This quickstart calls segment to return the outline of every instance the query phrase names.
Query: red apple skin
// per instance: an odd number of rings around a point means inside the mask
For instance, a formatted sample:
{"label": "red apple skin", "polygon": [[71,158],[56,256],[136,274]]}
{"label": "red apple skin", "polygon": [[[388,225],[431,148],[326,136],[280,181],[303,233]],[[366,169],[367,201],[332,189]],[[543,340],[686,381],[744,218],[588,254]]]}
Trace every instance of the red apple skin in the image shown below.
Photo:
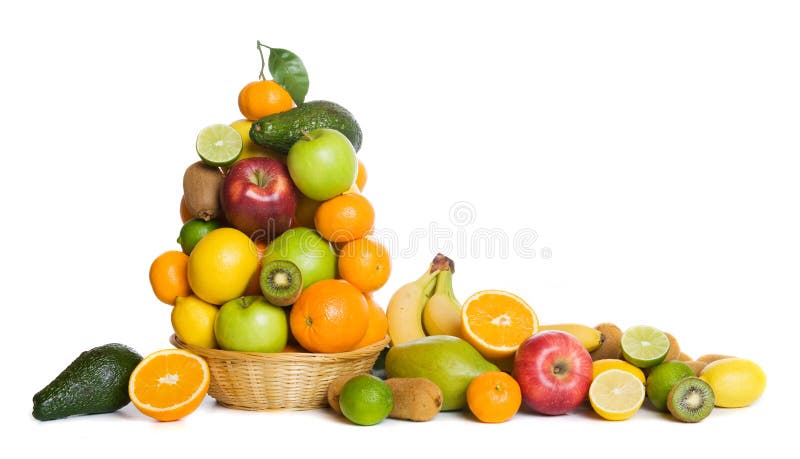
{"label": "red apple skin", "polygon": [[231,226],[243,232],[255,240],[270,241],[290,228],[295,214],[298,193],[285,165],[276,159],[265,157],[250,157],[237,162],[231,167],[225,177],[220,192],[220,201],[225,218]]}
{"label": "red apple skin", "polygon": [[552,415],[564,414],[577,408],[586,398],[592,379],[592,360],[590,355],[578,339],[563,331],[549,330],[534,334],[520,345],[515,356],[512,373],[520,386],[524,402],[530,409],[541,414]]}

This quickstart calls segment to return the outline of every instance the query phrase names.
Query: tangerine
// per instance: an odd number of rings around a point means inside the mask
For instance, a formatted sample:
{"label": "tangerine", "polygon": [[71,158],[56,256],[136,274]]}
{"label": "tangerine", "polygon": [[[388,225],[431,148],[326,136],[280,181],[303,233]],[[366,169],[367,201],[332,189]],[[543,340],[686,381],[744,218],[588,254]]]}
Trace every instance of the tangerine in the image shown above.
{"label": "tangerine", "polygon": [[375,218],[375,213],[371,203],[363,195],[356,193],[347,193],[337,196],[320,204],[316,211],[314,221],[315,227],[322,237],[331,242],[337,243],[351,241],[362,238],[372,230]]}
{"label": "tangerine", "polygon": [[255,121],[266,116],[286,111],[293,107],[293,101],[290,94],[281,86],[276,82],[272,80],[259,80],[247,84],[240,92],[238,98],[238,103],[240,111],[245,118],[251,121]]}

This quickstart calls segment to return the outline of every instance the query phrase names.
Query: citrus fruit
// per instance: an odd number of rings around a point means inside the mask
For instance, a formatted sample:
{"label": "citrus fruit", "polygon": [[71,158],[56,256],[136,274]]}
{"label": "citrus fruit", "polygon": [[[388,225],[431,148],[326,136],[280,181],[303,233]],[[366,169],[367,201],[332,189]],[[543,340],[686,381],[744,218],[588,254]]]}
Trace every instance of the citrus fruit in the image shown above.
{"label": "citrus fruit", "polygon": [[740,358],[726,358],[709,363],[700,374],[700,378],[705,381],[711,386],[715,396],[715,406],[731,408],[748,406],[757,400],[764,392],[766,385],[766,375],[762,368],[751,360]]}
{"label": "citrus fruit", "polygon": [[352,284],[363,292],[373,292],[385,285],[391,272],[391,257],[387,248],[379,242],[369,237],[365,237],[348,242],[341,248],[338,258],[338,268],[339,276]]}
{"label": "citrus fruit", "polygon": [[392,390],[386,382],[374,376],[361,374],[353,377],[343,386],[339,399],[339,405],[343,415],[353,423],[364,426],[374,425],[380,423],[391,413],[394,403]]}
{"label": "citrus fruit", "polygon": [[210,381],[210,374],[208,366],[204,359],[192,353],[179,349],[167,349],[154,352],[143,359],[132,372],[129,381],[128,390],[131,401],[142,413],[160,421],[171,421],[183,418],[198,408],[207,393]]}
{"label": "citrus fruit", "polygon": [[321,203],[320,201],[313,200],[298,192],[298,196],[295,214],[295,219],[297,226],[300,226],[313,229],[315,228],[314,219],[316,212]]}
{"label": "citrus fruit", "polygon": [[461,311],[462,327],[462,336],[480,352],[485,358],[496,359],[512,355],[523,341],[538,331],[539,323],[535,311],[520,297],[512,293],[498,290],[484,290],[476,293],[471,296],[463,303]]}
{"label": "citrus fruit", "polygon": [[612,369],[618,369],[630,372],[632,374],[644,384],[646,381],[646,377],[641,369],[623,360],[617,359],[602,359],[593,361],[593,379],[603,372]]}
{"label": "citrus fruit", "polygon": [[187,271],[189,258],[185,253],[178,251],[167,251],[158,256],[151,265],[149,272],[149,279],[154,293],[159,300],[165,304],[174,305],[177,297],[186,296],[190,295],[192,292],[187,276]]}
{"label": "citrus fruit", "polygon": [[178,298],[171,313],[171,322],[176,335],[185,343],[199,347],[210,348],[216,348],[217,344],[214,332],[214,324],[218,312],[218,308],[200,299],[193,295]]}
{"label": "citrus fruit", "polygon": [[355,350],[365,346],[376,343],[384,339],[388,332],[388,321],[384,309],[368,294],[364,296],[369,308],[369,314],[368,327],[366,332],[362,338],[354,347]]}
{"label": "citrus fruit", "polygon": [[646,325],[638,325],[627,329],[622,336],[621,343],[622,353],[625,360],[640,368],[646,368],[657,365],[663,361],[667,354],[670,345],[668,337],[662,332],[654,327]]}
{"label": "citrus fruit", "polygon": [[188,221],[193,218],[191,213],[188,208],[186,204],[185,198],[182,196],[181,198],[179,210],[182,223],[186,223]]}
{"label": "citrus fruit", "polygon": [[490,423],[497,423],[504,422],[512,418],[518,411],[522,403],[521,390],[515,379],[508,374],[500,371],[488,371],[474,378],[470,383],[466,393],[468,408],[481,422]]}
{"label": "citrus fruit", "polygon": [[198,297],[211,304],[220,305],[232,299],[243,295],[256,271],[258,263],[258,253],[255,245],[244,233],[232,228],[220,228],[210,232],[197,243],[189,257],[188,266],[188,280],[192,290]]}
{"label": "citrus fruit", "polygon": [[357,165],[358,166],[357,171],[357,175],[355,183],[359,190],[363,192],[368,177],[366,169],[364,164],[359,158]]}
{"label": "citrus fruit", "polygon": [[202,219],[196,218],[185,222],[180,231],[177,241],[181,246],[184,253],[190,254],[197,242],[208,233],[213,230],[222,227],[218,220],[210,220],[206,221]]}
{"label": "citrus fruit", "polygon": [[603,418],[609,420],[622,420],[627,419],[634,415],[643,404],[645,397],[645,387],[635,374],[619,369],[611,369],[601,373],[593,380],[588,393],[590,403],[595,412]]}
{"label": "citrus fruit", "polygon": [[320,281],[305,289],[290,311],[290,325],[292,334],[302,347],[312,352],[333,353],[353,350],[365,335],[369,325],[370,312],[366,299],[360,291],[346,281],[337,279],[329,279]]}
{"label": "citrus fruit", "polygon": [[375,214],[372,204],[363,195],[355,193],[349,193],[340,195],[321,203],[316,211],[314,221],[315,227],[322,237],[331,242],[339,243],[351,241],[362,238],[370,232],[374,226]]}
{"label": "citrus fruit", "polygon": [[695,376],[694,372],[689,365],[681,361],[673,360],[674,361],[664,362],[652,368],[649,373],[646,380],[646,394],[652,405],[658,410],[663,412],[667,412],[667,397],[671,389],[681,380],[687,377]]}
{"label": "citrus fruit", "polygon": [[198,154],[204,163],[210,166],[227,166],[234,163],[239,156],[242,150],[243,144],[243,140],[240,134],[235,129],[228,125],[222,124],[215,124],[204,128],[198,134],[196,142],[196,149]]}
{"label": "citrus fruit", "polygon": [[258,80],[250,83],[243,87],[238,96],[238,104],[241,114],[250,121],[255,121],[261,118],[269,115],[286,111],[293,107],[293,101],[289,92],[273,80]]}

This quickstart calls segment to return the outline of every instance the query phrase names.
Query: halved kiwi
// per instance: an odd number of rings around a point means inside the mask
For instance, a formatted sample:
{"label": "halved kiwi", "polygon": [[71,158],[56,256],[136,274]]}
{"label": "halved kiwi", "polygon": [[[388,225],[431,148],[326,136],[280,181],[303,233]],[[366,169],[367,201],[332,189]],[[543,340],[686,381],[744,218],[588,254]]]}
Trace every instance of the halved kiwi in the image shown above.
{"label": "halved kiwi", "polygon": [[263,265],[260,273],[259,280],[262,293],[265,299],[272,304],[278,306],[288,306],[293,304],[299,297],[302,291],[303,286],[301,270],[293,262],[285,260],[274,260]]}
{"label": "halved kiwi", "polygon": [[670,391],[667,398],[667,407],[670,413],[677,419],[684,422],[693,423],[698,422],[706,418],[714,408],[715,400],[714,393],[710,385],[703,380],[697,377],[688,377],[679,381]]}

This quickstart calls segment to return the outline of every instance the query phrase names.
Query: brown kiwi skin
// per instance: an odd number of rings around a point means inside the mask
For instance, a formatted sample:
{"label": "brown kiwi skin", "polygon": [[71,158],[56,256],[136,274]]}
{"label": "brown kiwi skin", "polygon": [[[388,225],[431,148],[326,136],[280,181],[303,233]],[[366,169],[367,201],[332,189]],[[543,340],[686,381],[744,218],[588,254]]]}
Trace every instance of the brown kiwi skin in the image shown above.
{"label": "brown kiwi skin", "polygon": [[682,351],[681,351],[678,357],[678,360],[685,362],[687,362],[695,360],[695,359],[692,358],[687,354]]}
{"label": "brown kiwi skin", "polygon": [[719,360],[727,358],[732,358],[733,356],[718,354],[706,354],[697,358],[696,360],[704,362],[708,364],[713,362]]}
{"label": "brown kiwi skin", "polygon": [[693,360],[691,361],[686,361],[685,363],[691,367],[694,372],[696,376],[699,376],[701,372],[707,365],[707,363],[702,361]]}
{"label": "brown kiwi skin", "polygon": [[[713,391],[707,383],[698,377],[687,377],[678,382],[670,391],[667,398],[667,409],[677,420],[688,423],[694,423],[699,422],[706,418],[714,408],[715,401]],[[707,389],[708,393],[706,394],[707,400],[710,404],[709,412],[704,416],[696,418],[693,418],[689,415],[680,412],[680,408],[675,405],[674,400],[677,391],[693,381]]]}
{"label": "brown kiwi skin", "polygon": [[679,344],[674,336],[669,333],[665,332],[665,334],[669,340],[670,345],[667,354],[664,359],[664,361],[678,360],[681,352]]}
{"label": "brown kiwi skin", "polygon": [[224,178],[223,174],[219,168],[209,166],[205,165],[201,160],[190,165],[184,173],[183,180],[184,199],[187,208],[192,217],[202,219],[206,221],[216,218],[221,215],[220,204],[220,191]]}
{"label": "brown kiwi skin", "polygon": [[604,335],[604,339],[599,348],[591,352],[590,353],[593,361],[605,359],[622,359],[621,339],[623,331],[618,326],[612,323],[605,322],[593,327]]}

